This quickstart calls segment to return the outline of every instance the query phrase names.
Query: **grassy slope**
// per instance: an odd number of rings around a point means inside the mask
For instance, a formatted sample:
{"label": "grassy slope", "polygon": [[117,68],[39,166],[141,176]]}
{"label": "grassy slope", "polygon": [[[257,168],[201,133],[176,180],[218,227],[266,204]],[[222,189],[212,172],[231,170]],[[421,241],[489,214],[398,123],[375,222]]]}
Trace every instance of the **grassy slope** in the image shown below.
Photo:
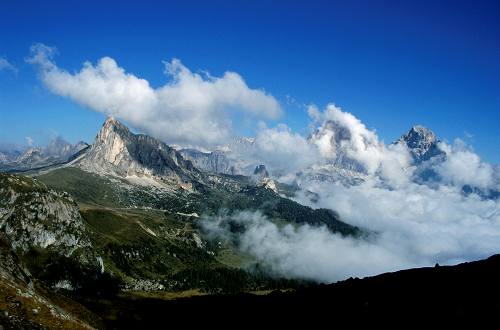
{"label": "grassy slope", "polygon": [[[69,192],[78,202],[114,208],[143,207],[166,210],[173,214],[177,212],[190,213],[195,212],[199,214],[214,214],[223,209],[234,211],[239,210],[258,210],[272,219],[289,223],[319,225],[326,225],[330,230],[347,235],[360,235],[360,230],[341,221],[336,213],[330,210],[322,209],[314,209],[299,204],[289,199],[281,197],[267,189],[246,184],[245,180],[240,179],[243,188],[239,192],[229,193],[221,189],[207,189],[205,193],[193,194],[178,193],[174,194],[165,194],[145,187],[119,188],[120,184],[96,175],[85,172],[75,168],[65,168],[42,175],[38,178],[53,188]],[[238,181],[238,176],[232,178]]]}
{"label": "grassy slope", "polygon": [[106,271],[126,282],[131,279],[148,279],[153,280],[173,290],[184,290],[195,288],[211,291],[250,291],[274,288],[281,288],[298,285],[290,281],[270,278],[261,272],[248,273],[239,269],[256,262],[242,253],[229,243],[207,242],[200,248],[196,242],[194,235],[200,235],[196,218],[190,218],[177,213],[217,214],[221,209],[233,211],[242,210],[259,210],[278,223],[308,223],[314,225],[327,225],[331,230],[345,234],[358,234],[358,229],[340,222],[335,213],[325,210],[315,210],[279,196],[264,188],[249,186],[242,178],[241,185],[245,188],[235,193],[229,193],[221,189],[207,189],[204,194],[165,193],[150,188],[133,186],[117,179],[111,179],[88,173],[75,168],[63,168],[38,177],[38,179],[54,189],[68,191],[77,201],[88,227],[92,229],[94,245],[103,257]]}

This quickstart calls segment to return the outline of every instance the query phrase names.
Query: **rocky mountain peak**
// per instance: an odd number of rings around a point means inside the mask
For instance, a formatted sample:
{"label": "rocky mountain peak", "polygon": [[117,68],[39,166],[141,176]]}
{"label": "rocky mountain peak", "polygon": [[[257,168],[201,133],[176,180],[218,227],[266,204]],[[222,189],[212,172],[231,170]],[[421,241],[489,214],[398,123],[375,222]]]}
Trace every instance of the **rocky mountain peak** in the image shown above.
{"label": "rocky mountain peak", "polygon": [[104,123],[101,129],[98,133],[94,142],[91,148],[91,152],[95,155],[98,154],[105,161],[111,164],[117,164],[121,158],[126,157],[128,153],[126,147],[126,145],[130,140],[132,134],[128,128],[117,120],[112,117],[108,117]]}
{"label": "rocky mountain peak", "polygon": [[421,125],[415,125],[401,138],[406,141],[406,142],[409,147],[417,147],[426,144],[431,144],[436,142],[436,136],[434,132],[428,128]]}
{"label": "rocky mountain peak", "polygon": [[404,135],[396,142],[405,145],[408,149],[414,160],[417,163],[427,160],[435,156],[443,153],[438,147],[438,141],[434,132],[428,128],[421,125],[415,125]]}
{"label": "rocky mountain peak", "polygon": [[186,161],[181,154],[161,141],[146,135],[133,133],[123,124],[110,116],[104,123],[95,140],[79,164],[83,169],[102,174],[110,174],[125,178],[144,179],[153,179],[188,189],[192,182],[196,181],[198,173],[190,161]]}
{"label": "rocky mountain peak", "polygon": [[112,135],[113,133],[119,135],[117,136],[123,139],[127,139],[131,133],[129,129],[123,124],[117,120],[113,117],[108,117],[104,123],[101,129],[98,133],[95,142],[99,142],[106,143],[108,136]]}

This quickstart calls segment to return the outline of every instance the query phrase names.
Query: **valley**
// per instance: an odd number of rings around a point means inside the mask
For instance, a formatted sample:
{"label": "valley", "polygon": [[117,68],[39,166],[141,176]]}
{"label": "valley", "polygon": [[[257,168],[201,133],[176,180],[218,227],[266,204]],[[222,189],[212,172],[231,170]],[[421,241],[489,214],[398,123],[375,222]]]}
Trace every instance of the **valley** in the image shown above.
{"label": "valley", "polygon": [[[296,201],[296,192],[303,189],[297,182],[338,182],[348,186],[361,185],[369,176],[360,164],[346,156],[321,167],[312,167],[296,175],[298,181],[292,185],[274,180],[264,165],[257,165],[251,175],[228,174],[228,164],[219,172],[218,166],[207,168],[206,154],[196,156],[199,168],[175,149],[149,136],[133,133],[116,119],[108,118],[93,143],[61,163],[55,162],[40,168],[22,166],[12,173],[0,173],[0,231],[2,239],[2,260],[9,270],[1,275],[6,281],[0,293],[7,305],[3,305],[5,323],[12,326],[34,322],[41,327],[121,327],[130,322],[140,324],[157,321],[161,310],[170,310],[173,317],[183,317],[187,309],[206,314],[212,309],[227,310],[232,316],[240,315],[239,308],[254,310],[266,314],[265,306],[271,305],[280,310],[321,310],[323,301],[332,299],[331,304],[345,317],[356,311],[371,315],[387,304],[393,304],[388,300],[377,300],[373,308],[364,309],[361,304],[373,290],[381,290],[377,278],[389,286],[389,294],[399,294],[392,286],[401,277],[401,286],[407,289],[413,282],[414,272],[410,271],[363,280],[350,280],[326,286],[306,277],[287,276],[245,248],[244,234],[255,230],[255,224],[246,218],[257,216],[278,230],[297,232],[309,228],[361,244],[368,244],[377,240],[379,232],[343,222],[338,213],[330,209],[305,206]],[[410,144],[417,162],[435,161],[443,154],[438,152],[435,136],[422,128],[415,128],[397,144]],[[24,300],[13,303],[13,291],[26,292]],[[425,281],[430,284],[442,273],[425,270],[423,274],[432,273]],[[314,192],[305,191],[313,205],[318,197]],[[41,308],[39,304],[52,306],[58,313]],[[318,131],[309,140],[320,139],[324,132]],[[485,261],[498,271],[495,259]],[[346,298],[349,302],[348,307],[340,305]]]}

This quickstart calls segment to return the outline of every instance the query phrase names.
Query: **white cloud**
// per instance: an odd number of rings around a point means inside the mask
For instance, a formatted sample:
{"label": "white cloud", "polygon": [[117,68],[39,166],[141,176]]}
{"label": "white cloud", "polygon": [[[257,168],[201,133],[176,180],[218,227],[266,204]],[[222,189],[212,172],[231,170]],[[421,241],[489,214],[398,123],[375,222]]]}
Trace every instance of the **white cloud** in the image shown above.
{"label": "white cloud", "polygon": [[329,104],[322,113],[313,105],[309,107],[308,113],[315,122],[321,122],[319,128],[312,134],[310,142],[317,147],[326,162],[339,162],[345,167],[348,163],[358,171],[362,171],[370,175],[377,175],[393,184],[402,184],[408,180],[411,173],[407,170],[410,164],[410,156],[406,148],[396,145],[387,146],[379,140],[375,132],[368,129],[360,120],[350,113],[343,111],[333,104]]}
{"label": "white cloud", "polygon": [[[330,104],[323,112],[313,105],[307,110],[318,127],[309,141],[283,125],[273,128],[263,127],[257,136],[256,143],[260,155],[272,155],[268,161],[286,168],[285,163],[294,170],[314,164],[335,164],[348,167],[353,161],[366,171],[364,182],[354,185],[303,179],[296,200],[303,204],[335,210],[343,221],[375,233],[369,240],[357,240],[333,234],[325,229],[307,226],[278,226],[258,213],[245,212],[231,216],[232,221],[244,223],[247,229],[235,238],[244,252],[251,254],[280,274],[295,277],[309,278],[329,282],[352,276],[363,276],[410,267],[431,266],[436,263],[451,264],[485,258],[500,251],[500,199],[487,199],[474,193],[465,196],[461,188],[467,184],[477,188],[498,188],[498,169],[480,160],[479,156],[459,141],[451,146],[445,143],[439,144],[446,156],[425,165],[438,174],[437,181],[419,183],[414,181],[415,167],[405,146],[401,144],[386,145],[357,118]],[[206,218],[207,227],[210,231],[227,237],[231,235],[225,225],[228,216]],[[314,202],[309,199],[314,192]]]}
{"label": "white cloud", "polygon": [[322,114],[317,106],[313,104],[311,104],[307,106],[307,112],[310,118],[316,123],[322,120],[323,117]]}
{"label": "white cloud", "polygon": [[259,159],[261,163],[266,164],[270,169],[288,173],[293,173],[309,166],[317,162],[320,157],[315,148],[312,148],[305,138],[299,134],[293,132],[289,127],[284,124],[280,124],[273,128],[269,128],[265,125],[261,127],[256,136],[255,141],[255,158]]}
{"label": "white cloud", "polygon": [[17,68],[6,59],[0,57],[0,71],[4,70],[8,70],[13,72],[16,73],[18,72]]}
{"label": "white cloud", "polygon": [[[315,207],[327,207],[337,211],[343,221],[359,226],[375,234],[367,239],[357,239],[331,233],[324,227],[314,227],[307,225],[295,226],[291,225],[279,226],[257,212],[247,212],[203,218],[202,223],[210,236],[234,241],[240,250],[253,256],[278,274],[290,277],[314,279],[323,282],[332,282],[354,276],[362,277],[412,267],[432,266],[436,263],[452,264],[484,258],[500,251],[500,201],[480,199],[477,195],[465,197],[458,188],[446,186],[435,189],[412,183],[401,189],[386,189],[373,180],[358,186],[347,187],[339,184],[324,184],[308,186],[307,190],[316,192],[320,199],[315,203],[310,202],[306,194],[300,194],[298,198],[301,203],[310,204]],[[228,224],[230,220],[244,225],[244,230],[232,233]]]}
{"label": "white cloud", "polygon": [[241,76],[234,72],[226,72],[222,77],[204,76],[192,72],[177,59],[165,63],[165,73],[171,79],[168,83],[158,88],[153,88],[147,80],[139,78],[119,67],[115,60],[109,57],[103,57],[94,65],[87,61],[78,73],[71,73],[58,67],[53,60],[55,50],[42,44],[32,46],[29,62],[39,67],[41,80],[54,93],[71,99],[96,111],[126,120],[134,126],[162,139],[170,143],[186,143],[209,145],[223,142],[232,134],[231,125],[232,115],[237,112],[250,116],[269,119],[277,119],[282,113],[280,105],[274,97],[262,90],[249,88]]}
{"label": "white cloud", "polygon": [[494,181],[493,174],[493,167],[489,164],[482,162],[479,156],[472,151],[468,149],[462,141],[457,139],[453,146],[448,145],[445,143],[441,143],[440,147],[446,154],[446,161],[437,165],[436,168],[437,172],[442,178],[444,182],[459,185],[469,185],[480,188],[494,188],[492,186]]}
{"label": "white cloud", "polygon": [[[395,270],[404,266],[409,267],[414,265],[397,254],[379,245],[331,233],[324,227],[312,227],[307,225],[296,227],[289,225],[279,227],[264,216],[257,212],[241,212],[231,216],[221,215],[214,217],[206,217],[202,219],[202,224],[211,236],[221,238],[234,240],[241,250],[254,256],[275,272],[285,276],[311,279],[324,282],[330,282],[352,276],[366,276],[389,270]],[[245,230],[236,236],[230,232],[228,225],[229,220],[245,225]]]}
{"label": "white cloud", "polygon": [[[327,207],[336,210],[344,221],[379,233],[376,244],[399,256],[408,263],[429,266],[436,262],[446,264],[479,259],[497,253],[500,249],[500,200],[484,200],[473,194],[467,197],[462,194],[460,187],[448,186],[440,186],[436,189],[414,183],[409,183],[396,189],[388,189],[379,185],[375,179],[356,186],[350,186],[317,184],[306,189],[316,192],[320,198],[315,207]],[[308,202],[304,194],[298,198],[304,203]]]}

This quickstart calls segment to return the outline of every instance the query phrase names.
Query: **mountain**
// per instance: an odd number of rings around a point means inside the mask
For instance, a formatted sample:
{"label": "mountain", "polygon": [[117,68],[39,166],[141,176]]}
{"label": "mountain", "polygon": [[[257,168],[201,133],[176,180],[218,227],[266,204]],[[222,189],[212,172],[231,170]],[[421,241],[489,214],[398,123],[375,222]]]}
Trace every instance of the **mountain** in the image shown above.
{"label": "mountain", "polygon": [[21,149],[19,148],[2,148],[0,151],[0,165],[5,164],[7,164],[15,161],[22,153]]}
{"label": "mountain", "polygon": [[96,139],[82,158],[75,163],[81,168],[95,173],[113,175],[147,184],[156,183],[193,191],[193,185],[202,179],[201,173],[194,167],[190,161],[185,160],[179,152],[160,141],[149,136],[141,134],[134,134],[124,125],[113,118],[108,118],[97,135]]}
{"label": "mountain", "polygon": [[[332,120],[327,120],[318,128],[308,136],[307,141],[309,144],[314,145],[318,149],[325,160],[323,163],[314,164],[296,174],[299,185],[303,182],[338,182],[348,186],[358,184],[366,179],[366,170],[362,164],[349,156],[344,146],[350,144],[351,134],[349,129]],[[372,141],[364,141],[368,146]]]}
{"label": "mountain", "polygon": [[0,171],[19,172],[26,171],[34,169],[41,168],[64,163],[71,159],[74,155],[79,153],[87,148],[89,145],[81,141],[73,145],[69,143],[60,137],[56,137],[46,147],[29,147],[24,150],[18,149],[9,150],[0,152]]}
{"label": "mountain", "polygon": [[[316,145],[324,157],[328,159],[328,164],[335,166],[335,167],[345,169],[350,171],[362,173],[366,172],[365,167],[357,161],[349,156],[344,148],[344,144],[347,144],[351,138],[351,134],[348,128],[341,125],[335,121],[329,120],[324,122],[322,126],[315,130],[307,139],[308,143]],[[373,141],[363,141],[367,146]]]}
{"label": "mountain", "polygon": [[213,151],[208,151],[204,149],[195,147],[185,148],[177,148],[184,158],[191,161],[198,169],[213,173],[236,175],[244,175],[248,176],[252,175],[253,169],[260,162],[254,158],[255,150],[255,143],[254,139],[245,137],[233,138],[228,144],[214,147]]}
{"label": "mountain", "polygon": [[217,151],[206,152],[195,149],[180,149],[179,151],[182,156],[186,159],[191,161],[198,169],[209,172],[215,173],[232,174],[230,175],[240,174],[238,170],[235,168],[235,164],[228,158],[227,152],[220,151],[216,150]]}
{"label": "mountain", "polygon": [[267,170],[265,166],[261,164],[256,166],[253,173],[253,178],[257,183],[259,185],[276,193],[278,193],[278,189],[275,181],[271,179]]}
{"label": "mountain", "polygon": [[[308,138],[308,142],[317,146],[326,161],[321,164],[315,164],[306,169],[302,170],[297,176],[298,182],[304,181],[309,182],[339,182],[345,185],[356,185],[367,179],[367,172],[361,163],[350,157],[345,148],[346,145],[350,145],[351,134],[349,130],[338,123],[334,121],[326,121],[323,125],[314,131]],[[410,130],[394,143],[402,145],[407,148],[412,158],[416,168],[414,178],[417,182],[422,182],[439,179],[436,173],[432,169],[434,165],[445,160],[445,154],[439,147],[439,141],[431,130],[421,125],[415,125]],[[362,142],[365,148],[374,147],[376,151],[378,147],[377,142],[366,137],[362,137]]]}
{"label": "mountain", "polygon": [[89,146],[86,142],[80,141],[73,145],[69,143],[60,137],[57,137],[51,141],[47,146],[43,148],[43,154],[57,158],[62,162],[67,161],[71,157]]}
{"label": "mountain", "polygon": [[[25,270],[28,278],[20,278],[17,266],[8,268],[22,293],[32,282],[51,297],[66,296],[72,312],[66,313],[68,320],[80,319],[69,315],[76,309],[74,299],[87,303],[118,293],[137,292],[148,295],[157,292],[161,294],[196,294],[242,292],[297,288],[303,281],[280,278],[257,260],[239,249],[240,242],[235,238],[216,238],[207,233],[204,226],[207,217],[228,216],[249,210],[260,213],[277,224],[323,226],[334,233],[361,239],[365,233],[359,228],[344,223],[334,211],[307,207],[278,194],[278,185],[270,179],[264,165],[254,168],[255,177],[207,172],[198,169],[178,152],[162,142],[146,135],[132,133],[126,126],[114,119],[108,117],[91,146],[81,150],[65,163],[25,172],[33,177],[0,173],[0,233],[16,258],[16,265]],[[36,315],[23,315],[20,320],[38,320]],[[45,315],[46,310],[33,305],[40,315]],[[61,150],[60,145],[54,142],[52,150]]]}
{"label": "mountain", "polygon": [[319,182],[340,183],[346,186],[357,185],[365,181],[367,177],[365,173],[342,167],[342,165],[333,163],[335,164],[315,164],[304,170],[297,173],[296,179],[299,186],[303,183]]}
{"label": "mountain", "polygon": [[426,127],[419,125],[414,126],[404,135],[397,141],[395,143],[403,145],[407,147],[413,159],[415,164],[419,164],[432,158],[436,156],[444,156],[445,153],[439,149],[438,144],[440,142],[436,137],[435,133]]}
{"label": "mountain", "polygon": [[[214,241],[205,235],[199,218],[236,213],[247,210],[259,212],[278,223],[309,224],[313,226],[325,226],[333,232],[356,237],[361,236],[362,230],[342,222],[335,212],[322,209],[316,210],[280,196],[278,192],[283,186],[266,177],[256,181],[253,177],[205,172],[196,168],[177,151],[160,141],[145,135],[132,133],[126,126],[114,119],[108,118],[97,135],[92,145],[66,164],[31,172],[36,178],[33,184],[39,182],[59,193],[67,192],[76,201],[92,246],[89,250],[102,257],[103,271],[117,281],[117,289],[157,290],[202,288],[206,290],[227,290],[226,284],[213,278],[222,276],[249,277],[247,270],[257,262],[248,256],[241,256],[236,241]],[[265,275],[258,280],[253,279],[251,285],[245,281],[239,282],[240,288],[265,287],[274,283]],[[258,167],[258,172],[267,172],[265,167]],[[23,211],[24,204],[16,205]],[[62,226],[62,230],[75,231]],[[203,275],[197,273],[201,268]]]}
{"label": "mountain", "polygon": [[[193,149],[185,149],[177,150],[154,138],[141,134],[134,134],[124,125],[115,119],[109,117],[103,125],[92,145],[68,165],[78,167],[86,171],[102,175],[110,175],[126,180],[130,183],[167,189],[172,191],[180,189],[188,192],[205,191],[212,189],[237,191],[252,182],[235,175],[234,167],[229,168],[230,161],[225,152],[215,151],[209,153]],[[276,184],[270,180],[259,180],[260,185],[277,192]]]}
{"label": "mountain", "polygon": [[[165,313],[187,306],[192,314],[192,302],[202,310],[214,306],[227,313],[240,302],[258,310],[257,299],[264,304],[278,300],[285,311],[290,305],[295,316],[310,306],[329,308],[320,314],[341,310],[344,302],[356,312],[375,301],[386,293],[376,289],[379,284],[393,293],[391,283],[399,284],[400,275],[381,281],[363,281],[357,289],[351,289],[352,281],[331,291],[328,286],[315,305],[317,290],[326,288],[307,281],[284,278],[240,247],[245,243],[238,234],[246,230],[247,224],[234,220],[243,211],[250,211],[266,217],[277,226],[290,224],[292,229],[302,225],[314,226],[354,240],[372,240],[378,234],[344,223],[334,210],[307,207],[282,196],[293,196],[294,188],[274,181],[265,165],[257,163],[248,171],[253,147],[250,140],[242,141],[240,150],[190,151],[190,157],[208,158],[217,153],[232,157],[239,152],[247,155],[242,159],[249,176],[220,173],[218,165],[213,170],[205,170],[184,157],[183,153],[150,136],[133,133],[116,119],[108,118],[91,145],[79,150],[63,163],[23,173],[33,177],[0,173],[0,320],[0,324],[16,329],[21,324],[41,324],[49,328],[61,318],[74,325],[63,324],[59,328],[72,328],[82,326],[102,327],[101,318],[112,328],[125,322],[165,319]],[[325,175],[326,180],[356,179],[364,174],[345,154],[341,159],[331,158],[329,163],[311,167],[311,172],[302,174],[302,178],[308,175]],[[311,143],[327,141],[342,154],[342,143],[348,139],[348,132],[330,123],[311,136]],[[209,220],[217,222],[221,217],[230,234],[216,237],[207,228]],[[64,143],[55,142],[43,152],[62,158],[71,153]],[[223,293],[227,295],[173,302],[165,300],[180,297]],[[417,276],[404,284],[404,288],[410,288],[421,279]],[[276,291],[262,298],[246,295],[251,292],[261,294]],[[336,308],[332,309],[324,301],[333,301]],[[34,158],[41,153],[32,151],[29,156]],[[307,297],[307,303],[300,305],[301,297]],[[453,279],[452,275],[443,271],[444,277]],[[403,301],[403,296],[394,296],[397,302]],[[169,314],[167,319],[174,318],[178,314]],[[370,295],[362,295],[365,288]]]}
{"label": "mountain", "polygon": [[[40,181],[31,178],[4,174],[0,174],[0,231],[10,243],[15,252],[22,258],[52,259],[54,263],[65,259],[75,263],[82,269],[92,272],[100,270],[101,257],[92,248],[92,243],[90,237],[90,232],[86,226],[77,205],[69,194],[52,190]],[[59,285],[77,287],[80,280],[68,274],[54,273],[51,277],[51,285]],[[44,271],[48,272],[49,264],[47,263]]]}

